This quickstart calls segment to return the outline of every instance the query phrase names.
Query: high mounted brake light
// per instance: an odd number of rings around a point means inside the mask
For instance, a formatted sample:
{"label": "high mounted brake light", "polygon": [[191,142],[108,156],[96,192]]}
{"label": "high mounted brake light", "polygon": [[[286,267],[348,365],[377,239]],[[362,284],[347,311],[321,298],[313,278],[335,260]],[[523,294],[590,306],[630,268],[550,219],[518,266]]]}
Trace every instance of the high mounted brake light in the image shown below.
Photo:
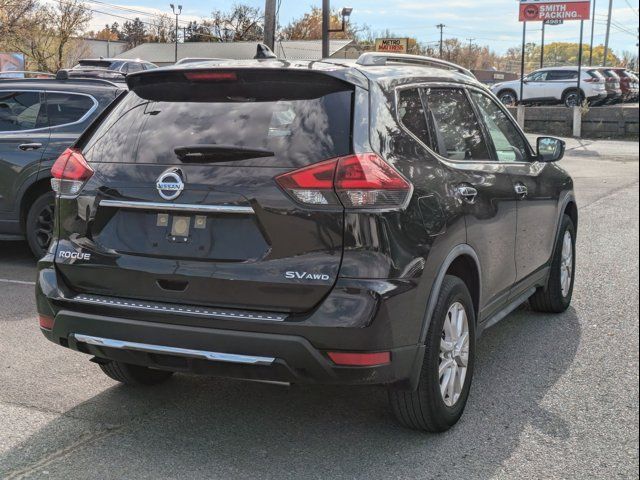
{"label": "high mounted brake light", "polygon": [[193,81],[202,82],[216,82],[233,81],[237,81],[238,78],[236,72],[229,72],[194,71],[190,72],[185,72],[184,74],[186,79]]}
{"label": "high mounted brake light", "polygon": [[398,208],[404,205],[412,189],[411,184],[395,169],[374,153],[364,153],[351,155],[321,162],[280,176],[276,178],[277,183],[297,201],[307,205],[338,205],[340,201],[346,208],[387,209]]}
{"label": "high mounted brake light", "polygon": [[89,166],[81,152],[73,148],[67,148],[56,161],[51,169],[52,177],[51,183],[53,191],[66,195],[76,195],[81,189],[86,182],[94,173],[93,169]]}

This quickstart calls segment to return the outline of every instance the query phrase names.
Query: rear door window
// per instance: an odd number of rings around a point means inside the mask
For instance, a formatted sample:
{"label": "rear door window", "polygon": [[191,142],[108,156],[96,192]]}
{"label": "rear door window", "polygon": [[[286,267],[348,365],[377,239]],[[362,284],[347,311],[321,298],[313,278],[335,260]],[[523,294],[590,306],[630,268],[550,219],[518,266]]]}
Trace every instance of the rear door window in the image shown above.
{"label": "rear door window", "polygon": [[571,80],[577,80],[578,76],[577,71],[557,70],[559,71],[550,71],[546,79],[550,81],[556,80],[554,81]]}
{"label": "rear door window", "polygon": [[88,140],[84,149],[87,159],[94,162],[120,162],[154,164],[180,164],[175,152],[175,148],[203,145],[219,145],[267,150],[275,154],[271,157],[243,160],[240,164],[298,167],[351,153],[351,130],[352,90],[330,92],[316,98],[288,99],[285,94],[278,94],[276,99],[263,100],[252,97],[248,91],[245,95],[214,98],[210,101],[183,101],[153,100],[142,98],[134,91],[129,92]]}
{"label": "rear door window", "polygon": [[431,146],[431,141],[426,120],[426,113],[421,99],[419,90],[416,87],[411,89],[403,90],[399,93],[398,114],[399,119],[406,128],[421,141],[425,144]]}
{"label": "rear door window", "polygon": [[489,160],[490,156],[481,126],[464,91],[460,89],[442,88],[426,88],[423,95],[426,100],[428,121],[432,126],[434,131],[437,136],[434,148],[443,157],[454,160]]}
{"label": "rear door window", "polygon": [[49,119],[49,123],[51,127],[64,125],[74,123],[82,119],[94,106],[96,102],[89,96],[69,93],[53,92],[47,92],[47,114]]}
{"label": "rear door window", "polygon": [[0,132],[21,131],[48,127],[45,107],[44,96],[41,92],[23,91],[0,91]]}

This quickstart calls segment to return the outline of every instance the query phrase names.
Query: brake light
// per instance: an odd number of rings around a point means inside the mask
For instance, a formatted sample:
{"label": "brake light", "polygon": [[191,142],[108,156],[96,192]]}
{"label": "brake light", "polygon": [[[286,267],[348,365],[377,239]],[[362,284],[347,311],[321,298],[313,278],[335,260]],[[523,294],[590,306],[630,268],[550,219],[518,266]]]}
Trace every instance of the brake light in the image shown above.
{"label": "brake light", "polygon": [[366,353],[348,352],[327,352],[327,354],[332,361],[337,365],[348,366],[373,366],[389,364],[391,360],[390,352],[385,352]]}
{"label": "brake light", "polygon": [[336,205],[340,202],[347,208],[397,208],[403,206],[411,193],[412,186],[401,174],[377,155],[372,153],[363,153],[325,161],[276,177],[276,182],[296,200],[301,203],[311,205]]}
{"label": "brake light", "polygon": [[67,148],[56,161],[51,170],[52,178],[51,183],[53,191],[66,195],[76,195],[82,188],[86,181],[90,179],[94,172],[87,162],[82,154],[79,150],[72,148]]}
{"label": "brake light", "polygon": [[188,80],[195,81],[201,81],[212,82],[216,81],[220,82],[229,81],[237,81],[237,74],[233,72],[226,72],[196,71],[191,72],[185,72],[185,76]]}

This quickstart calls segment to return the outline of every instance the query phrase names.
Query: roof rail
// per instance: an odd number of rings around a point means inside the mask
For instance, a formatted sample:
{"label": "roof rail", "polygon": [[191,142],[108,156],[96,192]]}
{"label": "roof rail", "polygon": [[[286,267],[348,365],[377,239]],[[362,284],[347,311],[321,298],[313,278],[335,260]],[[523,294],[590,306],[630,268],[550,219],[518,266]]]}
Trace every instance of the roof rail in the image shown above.
{"label": "roof rail", "polygon": [[6,70],[8,71],[0,71],[0,78],[8,78],[12,79],[19,78],[25,78],[23,77],[12,77],[10,76],[8,77],[4,75],[13,75],[17,74],[26,75],[34,75],[50,77],[54,77],[56,75],[48,72],[32,71],[12,71]]}
{"label": "roof rail", "polygon": [[402,54],[391,54],[379,52],[368,52],[360,55],[356,63],[363,66],[383,66],[389,63],[401,63],[415,65],[421,65],[452,70],[474,79],[476,78],[472,72],[456,64],[443,60],[425,56]]}

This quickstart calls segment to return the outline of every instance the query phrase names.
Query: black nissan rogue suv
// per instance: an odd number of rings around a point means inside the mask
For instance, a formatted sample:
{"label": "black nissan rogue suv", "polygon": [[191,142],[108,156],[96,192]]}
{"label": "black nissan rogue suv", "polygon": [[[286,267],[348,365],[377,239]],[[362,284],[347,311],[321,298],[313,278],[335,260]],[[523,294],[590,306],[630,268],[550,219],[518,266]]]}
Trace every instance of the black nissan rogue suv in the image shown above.
{"label": "black nissan rogue suv", "polygon": [[571,177],[555,163],[565,153],[562,140],[539,137],[535,151],[500,102],[465,69],[429,58],[368,53],[355,62],[288,62],[275,60],[188,65],[128,75],[129,92],[117,100],[52,167],[58,207],[54,241],[39,265],[37,302],[41,332],[54,343],[89,354],[109,377],[128,384],[155,384],[180,371],[288,383],[377,384],[387,385],[392,408],[402,425],[429,431],[444,431],[459,420],[468,397],[478,335],[528,300],[535,311],[562,312],[569,306],[573,289],[577,211]]}

